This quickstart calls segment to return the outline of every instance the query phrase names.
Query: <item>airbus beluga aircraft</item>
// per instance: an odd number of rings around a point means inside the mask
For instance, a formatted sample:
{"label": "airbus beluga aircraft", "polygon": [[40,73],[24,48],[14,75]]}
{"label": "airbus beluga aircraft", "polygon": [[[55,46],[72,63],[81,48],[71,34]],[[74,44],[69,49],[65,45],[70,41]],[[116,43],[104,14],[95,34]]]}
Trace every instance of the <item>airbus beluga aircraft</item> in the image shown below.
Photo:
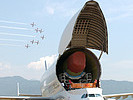
{"label": "airbus beluga aircraft", "polygon": [[[45,68],[47,69],[42,77],[41,82],[41,90],[42,96],[38,97],[25,96],[11,97],[10,96],[6,97],[5,96],[1,97],[0,98],[0,99],[19,100],[17,99],[24,100],[33,100],[31,99],[38,100],[42,99],[45,100],[112,100],[106,98],[110,98],[114,97],[117,99],[111,99],[114,100],[119,99],[121,96],[124,99],[130,95],[133,95],[133,94],[123,94],[109,95],[103,96],[102,94],[102,90],[100,85],[101,67],[99,60],[100,59],[103,52],[106,52],[108,55],[108,38],[106,22],[103,14],[100,8],[98,3],[95,1],[89,1],[87,2],[86,2],[82,9],[75,14],[70,21],[66,27],[61,38],[58,51],[59,55],[57,60],[49,69]],[[100,50],[101,54],[98,59],[98,57],[91,51],[91,49]]]}

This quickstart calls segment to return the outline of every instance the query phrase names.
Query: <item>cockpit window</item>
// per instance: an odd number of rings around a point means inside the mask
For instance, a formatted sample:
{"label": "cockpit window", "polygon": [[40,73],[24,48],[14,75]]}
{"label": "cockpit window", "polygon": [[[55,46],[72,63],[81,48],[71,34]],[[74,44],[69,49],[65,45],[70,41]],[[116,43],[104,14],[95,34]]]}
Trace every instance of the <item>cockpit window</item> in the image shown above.
{"label": "cockpit window", "polygon": [[95,95],[93,94],[89,94],[89,97],[95,97]]}
{"label": "cockpit window", "polygon": [[101,97],[101,95],[100,94],[96,94],[96,97]]}
{"label": "cockpit window", "polygon": [[81,98],[87,98],[88,96],[88,94],[83,94]]}
{"label": "cockpit window", "polygon": [[80,97],[82,98],[93,97],[101,97],[101,95],[99,94],[84,94]]}

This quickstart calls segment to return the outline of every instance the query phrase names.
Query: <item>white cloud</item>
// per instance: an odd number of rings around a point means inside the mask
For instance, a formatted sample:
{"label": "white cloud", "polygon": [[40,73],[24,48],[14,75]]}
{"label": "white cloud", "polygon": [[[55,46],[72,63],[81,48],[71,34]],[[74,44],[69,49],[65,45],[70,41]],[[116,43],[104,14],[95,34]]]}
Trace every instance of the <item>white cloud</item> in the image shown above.
{"label": "white cloud", "polygon": [[45,15],[45,14],[43,13],[48,13],[46,15],[51,15],[58,14],[58,16],[69,17],[73,16],[79,9],[80,8],[75,8],[74,9],[73,4],[76,4],[74,3],[78,1],[76,0],[71,1],[71,3],[70,5],[70,1],[59,1],[61,2],[54,1],[46,0],[45,3],[44,7],[41,12],[37,13],[37,14],[41,16],[42,14]]}
{"label": "white cloud", "polygon": [[28,64],[28,68],[32,68],[38,70],[45,68],[45,60],[47,62],[47,66],[48,68],[54,63],[57,58],[57,55],[51,55],[53,56],[48,56],[40,58],[40,60],[35,62],[32,62]]}
{"label": "white cloud", "polygon": [[8,64],[2,63],[0,61],[0,70],[9,69],[12,67]]}
{"label": "white cloud", "polygon": [[50,7],[46,7],[46,11],[51,15],[55,14],[54,13],[54,8]]}

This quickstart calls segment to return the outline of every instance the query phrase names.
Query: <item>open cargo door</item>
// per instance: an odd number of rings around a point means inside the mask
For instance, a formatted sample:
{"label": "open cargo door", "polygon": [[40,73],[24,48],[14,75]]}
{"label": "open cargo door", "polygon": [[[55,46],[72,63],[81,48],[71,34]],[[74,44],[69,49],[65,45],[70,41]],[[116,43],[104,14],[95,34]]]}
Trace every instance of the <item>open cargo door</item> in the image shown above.
{"label": "open cargo door", "polygon": [[106,22],[103,14],[100,8],[98,3],[94,1],[88,1],[84,6],[82,10],[75,14],[73,18],[71,19],[63,33],[60,43],[59,48],[59,54],[61,55],[67,49],[77,47],[82,47],[87,48],[94,49],[106,52],[108,55],[108,38]]}

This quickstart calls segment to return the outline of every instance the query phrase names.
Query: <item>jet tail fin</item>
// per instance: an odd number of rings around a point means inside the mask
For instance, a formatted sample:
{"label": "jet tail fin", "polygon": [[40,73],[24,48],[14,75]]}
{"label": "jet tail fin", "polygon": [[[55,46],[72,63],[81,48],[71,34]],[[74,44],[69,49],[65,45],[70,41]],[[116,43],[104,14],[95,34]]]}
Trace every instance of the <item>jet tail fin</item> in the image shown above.
{"label": "jet tail fin", "polygon": [[17,96],[21,95],[20,94],[19,87],[19,83],[17,83]]}
{"label": "jet tail fin", "polygon": [[45,59],[45,70],[47,70],[47,64]]}

